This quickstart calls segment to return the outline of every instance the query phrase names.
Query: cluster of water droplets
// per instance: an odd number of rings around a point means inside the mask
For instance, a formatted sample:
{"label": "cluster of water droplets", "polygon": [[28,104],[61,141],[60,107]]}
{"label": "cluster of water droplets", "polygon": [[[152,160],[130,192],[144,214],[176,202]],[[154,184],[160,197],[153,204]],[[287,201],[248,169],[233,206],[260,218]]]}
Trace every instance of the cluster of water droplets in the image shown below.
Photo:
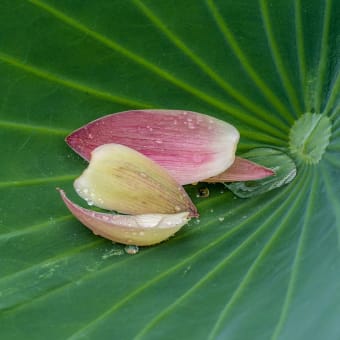
{"label": "cluster of water droplets", "polygon": [[104,204],[104,200],[100,197],[97,197],[95,193],[90,191],[89,189],[85,187],[86,188],[76,188],[76,192],[86,201],[89,206],[91,206],[95,205],[95,203],[99,206],[103,205]]}

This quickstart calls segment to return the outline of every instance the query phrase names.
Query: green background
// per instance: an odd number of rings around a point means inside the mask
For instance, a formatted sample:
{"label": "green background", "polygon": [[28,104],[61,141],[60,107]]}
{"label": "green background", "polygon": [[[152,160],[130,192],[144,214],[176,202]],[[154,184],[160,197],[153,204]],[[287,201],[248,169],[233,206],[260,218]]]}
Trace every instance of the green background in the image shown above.
{"label": "green background", "polygon": [[[239,0],[92,1],[88,0],[0,0],[0,138],[1,142],[0,197],[0,339],[201,339],[340,339],[340,290],[340,156],[339,92],[340,88],[340,3],[336,0]],[[87,165],[67,147],[63,139],[68,133],[86,123],[103,115],[133,108],[184,109],[206,113],[234,124],[241,132],[240,153],[263,145],[289,152],[289,131],[295,120],[305,112],[322,113],[331,119],[332,129],[330,142],[320,162],[312,165],[299,161],[297,178],[289,185],[250,199],[237,199],[221,185],[209,185],[210,198],[196,198],[198,187],[188,186],[188,191],[201,213],[200,222],[192,221],[173,238],[158,246],[141,249],[136,256],[125,254],[122,246],[95,236],[72,217],[60,199],[54,187],[61,186],[75,199],[72,182]]]}

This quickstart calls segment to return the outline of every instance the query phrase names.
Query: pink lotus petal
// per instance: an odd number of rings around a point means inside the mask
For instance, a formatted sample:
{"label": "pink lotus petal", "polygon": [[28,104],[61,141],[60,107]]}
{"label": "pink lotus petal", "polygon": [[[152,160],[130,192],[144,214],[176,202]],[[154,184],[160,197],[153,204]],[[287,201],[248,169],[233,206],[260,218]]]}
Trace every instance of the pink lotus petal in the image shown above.
{"label": "pink lotus petal", "polygon": [[162,214],[126,215],[115,215],[93,211],[81,207],[74,203],[68,198],[63,190],[58,189],[62,199],[72,214],[95,234],[119,243],[143,246],[155,244],[159,243],[167,239],[174,234],[184,225],[188,222],[188,218],[189,212],[183,212],[175,214]]}
{"label": "pink lotus petal", "polygon": [[224,172],[216,176],[203,180],[203,182],[210,182],[212,183],[223,182],[246,181],[263,179],[263,178],[274,175],[275,173],[274,171],[268,168],[264,167],[246,159],[239,157],[235,157],[235,162]]}
{"label": "pink lotus petal", "polygon": [[227,123],[209,116],[189,111],[171,110],[136,110],[122,112],[105,116],[90,123],[73,132],[65,140],[71,148],[86,160],[90,159],[92,150],[101,145],[111,143],[121,144],[136,150],[150,158],[166,169],[178,183],[183,185],[200,181],[206,178],[214,176],[226,170],[234,161],[236,148],[239,138],[239,134],[236,128]]}

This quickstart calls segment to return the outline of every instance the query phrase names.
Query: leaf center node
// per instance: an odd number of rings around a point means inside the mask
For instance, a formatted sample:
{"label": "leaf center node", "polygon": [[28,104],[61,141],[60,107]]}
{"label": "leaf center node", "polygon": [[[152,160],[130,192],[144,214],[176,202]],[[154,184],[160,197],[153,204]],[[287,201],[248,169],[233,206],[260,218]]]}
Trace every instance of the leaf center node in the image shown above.
{"label": "leaf center node", "polygon": [[317,164],[321,159],[329,143],[331,134],[331,129],[332,125],[329,117],[325,115],[319,114],[305,113],[295,122],[290,131],[289,142],[290,151],[295,156],[297,160],[307,164]]}

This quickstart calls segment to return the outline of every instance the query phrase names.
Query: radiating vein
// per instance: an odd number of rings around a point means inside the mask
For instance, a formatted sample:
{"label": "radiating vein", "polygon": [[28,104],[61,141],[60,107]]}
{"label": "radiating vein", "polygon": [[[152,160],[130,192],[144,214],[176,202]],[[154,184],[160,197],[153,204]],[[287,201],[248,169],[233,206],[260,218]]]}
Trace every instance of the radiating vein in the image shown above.
{"label": "radiating vein", "polygon": [[50,82],[55,83],[80,92],[91,95],[98,98],[117,103],[130,106],[134,108],[146,107],[144,108],[152,107],[152,105],[114,95],[110,93],[99,90],[89,86],[64,77],[59,76],[37,67],[21,61],[9,55],[0,52],[0,61],[4,62],[13,67],[17,68],[26,72],[32,74],[37,77],[44,79]]}
{"label": "radiating vein", "polygon": [[[333,109],[330,114],[331,115],[329,115],[331,119],[334,119],[339,116],[340,112],[340,103],[338,103]],[[338,92],[339,94],[340,92],[340,87],[339,85]],[[337,99],[339,100],[340,98],[338,97]]]}
{"label": "radiating vein", "polygon": [[[196,258],[204,254],[209,250],[212,249],[225,240],[230,237],[240,229],[244,225],[241,223],[223,235],[212,242],[196,251],[191,255],[159,275],[144,284],[125,296],[124,298],[117,302],[107,310],[85,326],[80,329],[71,335],[68,339],[76,339],[83,336],[89,332],[92,329],[100,322],[108,317],[132,299],[141,293],[146,289],[165,278],[176,271],[190,263]],[[262,212],[267,209],[269,209],[272,204],[277,201],[282,200],[287,190],[288,189],[284,190],[273,200],[275,201],[268,202],[267,208],[260,211]],[[214,225],[214,221],[209,223]],[[253,217],[254,219],[256,214],[254,214]]]}
{"label": "radiating vein", "polygon": [[276,117],[266,110],[250,100],[244,95],[238,91],[224,79],[217,74],[202,58],[198,56],[177,36],[158,18],[154,12],[139,0],[134,0],[134,2],[153,23],[156,27],[168,37],[168,39],[186,55],[205,73],[223,89],[241,104],[247,108],[252,112],[256,113],[258,117],[261,117],[266,122],[271,123],[270,127],[275,127],[280,134],[282,128],[288,128],[284,125],[282,125]]}
{"label": "radiating vein", "polygon": [[75,179],[78,175],[76,174],[68,174],[70,175],[53,176],[49,177],[45,177],[17,180],[6,181],[0,182],[0,189],[12,187],[20,187],[31,186],[47,184],[52,183],[57,183],[71,181]]}
{"label": "radiating vein", "polygon": [[[240,297],[250,282],[252,277],[261,263],[268,254],[271,248],[273,243],[277,240],[283,231],[286,226],[289,225],[287,219],[282,219],[277,226],[275,231],[269,240],[256,258],[244,277],[238,287],[233,293],[225,307],[222,310],[209,336],[209,340],[216,338],[220,329],[223,325],[223,322],[231,311],[235,303]],[[305,190],[308,184],[308,181],[300,181],[290,193],[289,197],[285,198],[285,203],[269,218],[270,222],[274,221],[279,211],[284,213],[287,209],[287,207],[291,206],[291,213],[299,209],[299,204],[304,196],[305,194]],[[296,197],[295,202],[297,204],[292,204],[292,197]]]}
{"label": "radiating vein", "polygon": [[70,133],[70,130],[59,128],[54,128],[46,126],[43,126],[31,124],[27,124],[21,123],[2,120],[0,120],[0,128],[19,130],[27,132],[31,132],[32,131],[37,132],[43,134],[53,135],[60,136],[65,136]]}
{"label": "radiating vein", "polygon": [[[285,299],[282,308],[280,316],[271,338],[273,340],[279,339],[281,331],[282,331],[284,324],[287,319],[289,310],[292,302],[294,291],[296,285],[302,259],[302,255],[305,248],[306,238],[308,227],[310,223],[311,217],[315,207],[315,197],[317,197],[318,180],[315,169],[313,169],[312,178],[312,183],[309,183],[312,187],[311,191],[309,195],[309,201],[306,208],[305,212],[305,216],[300,235],[298,242],[294,260],[292,266],[292,268]],[[309,173],[306,177],[306,182],[309,182],[311,176]],[[296,203],[295,207],[300,207],[302,206]]]}
{"label": "radiating vein", "polygon": [[54,225],[57,223],[62,223],[66,221],[74,219],[73,215],[69,214],[64,216],[53,218],[52,218],[46,221],[40,222],[38,224],[34,224],[27,227],[22,227],[18,230],[12,231],[5,233],[1,233],[0,236],[0,242],[4,240],[8,240],[17,237],[21,237],[21,236],[36,232],[49,226]]}
{"label": "radiating vein", "polygon": [[[102,239],[96,239],[96,240],[82,245],[62,253],[61,254],[24,269],[13,274],[1,277],[0,280],[1,285],[5,286],[12,280],[20,282],[20,279],[25,275],[31,274],[33,271],[36,275],[38,269],[39,270],[45,266],[47,267],[58,264],[59,262],[66,261],[67,258],[74,255],[79,254],[84,251],[91,250],[105,241]],[[27,299],[10,305],[6,304],[6,313],[12,313],[16,312],[28,304],[32,303],[32,298],[39,294],[39,290],[35,290],[33,294]],[[53,288],[49,285],[49,291],[43,296],[45,297],[53,293],[59,289],[59,286]],[[74,281],[69,281],[68,284],[74,284]],[[29,285],[26,289],[30,289]],[[2,304],[5,305],[5,300]]]}
{"label": "radiating vein", "polygon": [[[4,280],[8,280],[15,279],[16,275],[19,280],[21,276],[28,273],[36,270],[40,268],[45,265],[53,264],[57,264],[61,262],[68,263],[72,262],[70,260],[74,255],[79,254],[84,251],[90,250],[96,247],[98,245],[103,244],[107,241],[102,238],[96,238],[95,240],[86,244],[80,246],[71,250],[64,252],[59,255],[46,259],[39,263],[33,265],[11,275],[0,278],[0,283]],[[43,294],[36,294],[34,300],[30,299],[30,300],[20,302],[14,306],[12,306],[8,312],[15,312],[39,301],[46,299],[52,295],[66,288],[75,284],[75,280],[73,280],[66,283],[44,292]],[[120,262],[114,262],[101,269],[91,272],[86,271],[85,275],[76,276],[77,280],[91,279],[98,276],[98,275],[111,270],[115,267],[120,266],[122,262],[124,263],[132,261],[136,257],[127,257]],[[150,248],[143,251],[138,257],[139,258],[153,250],[155,248]]]}
{"label": "radiating vein", "polygon": [[228,113],[234,115],[237,119],[241,120],[246,124],[260,130],[268,131],[262,127],[264,123],[254,118],[247,112],[243,111],[239,108],[221,101],[198,89],[180,79],[137,54],[123,47],[116,42],[93,30],[64,13],[55,8],[48,5],[38,0],[26,0],[29,2],[52,15],[57,19],[63,22],[77,30],[82,32],[107,47],[123,55],[138,64],[144,67],[155,74],[182,89],[211,105]]}
{"label": "radiating vein", "polygon": [[297,54],[299,69],[299,76],[301,83],[301,87],[303,95],[304,105],[304,111],[306,110],[307,104],[308,98],[307,100],[306,83],[306,59],[304,41],[304,35],[302,19],[302,11],[301,0],[296,0],[292,2],[294,2],[295,22],[296,40],[297,50]]}
{"label": "radiating vein", "polygon": [[266,0],[261,0],[260,3],[261,12],[265,30],[267,37],[268,43],[272,54],[273,60],[276,66],[279,75],[290,102],[295,111],[295,116],[298,116],[302,111],[296,92],[292,83],[287,73],[281,56],[279,50],[274,34],[267,5],[266,4]]}
{"label": "radiating vein", "polygon": [[[263,232],[270,226],[272,225],[271,220],[283,210],[284,210],[286,204],[278,209],[273,216],[264,223],[250,235],[239,245],[222,261],[215,267],[207,273],[193,286],[178,298],[177,298],[175,302],[168,306],[152,320],[134,337],[135,340],[140,339],[144,336],[162,320],[168,315],[172,312],[178,307],[188,298],[223,269],[233,258],[239,255],[250,244]],[[265,208],[261,207],[261,212],[264,213],[272,209],[273,204],[286,194],[284,191],[282,194],[273,201],[268,202]],[[237,229],[244,227],[245,224],[252,222],[248,220],[240,224]],[[296,190],[289,194],[289,196],[285,198],[285,202],[288,202],[289,198],[294,194]],[[254,214],[251,219],[254,219],[258,214]]]}
{"label": "radiating vein", "polygon": [[[207,0],[207,5],[212,15],[215,20],[217,25],[222,33],[227,44],[229,45],[248,75],[271,104],[281,113],[280,117],[282,122],[291,124],[293,120],[291,113],[285,106],[273,91],[267,85],[256,71],[251,64],[232,33],[228,27],[226,23],[215,4],[213,0]],[[283,129],[286,129],[286,124],[284,124],[277,122],[277,126]],[[264,119],[268,119],[267,115]]]}
{"label": "radiating vein", "polygon": [[317,82],[316,87],[316,93],[315,106],[316,112],[321,112],[322,99],[323,95],[323,90],[322,88],[324,84],[325,75],[327,68],[327,64],[328,64],[327,60],[329,51],[329,45],[328,40],[329,38],[330,26],[331,10],[332,0],[327,0],[329,1],[325,1],[325,7],[323,20],[324,24],[321,39],[320,53],[320,57],[317,74],[318,74]]}
{"label": "radiating vein", "polygon": [[[329,154],[331,153],[326,153],[324,156],[324,157],[331,165],[335,167],[339,167],[340,169],[340,158],[335,155]],[[339,150],[340,152],[340,147]]]}
{"label": "radiating vein", "polygon": [[330,91],[330,94],[323,112],[328,115],[329,115],[331,119],[335,118],[335,117],[339,112],[339,105],[336,106],[336,103],[339,101],[340,97],[340,69],[338,69],[336,79]]}
{"label": "radiating vein", "polygon": [[[338,236],[338,242],[340,246],[340,202],[339,193],[336,193],[334,189],[335,187],[334,183],[332,183],[332,180],[327,171],[326,168],[325,164],[322,165],[322,170],[323,180],[325,184],[329,199],[329,202],[332,203],[331,206],[334,216],[335,214],[336,225]],[[339,161],[338,166],[340,165]]]}
{"label": "radiating vein", "polygon": [[[5,279],[12,279],[17,275],[19,279],[25,273],[36,270],[45,264],[53,262],[57,264],[62,261],[69,263],[72,257],[79,252],[73,253],[63,254],[46,259],[44,261],[25,268],[25,269],[8,276],[0,278],[0,282]],[[47,298],[65,288],[74,285],[74,280],[71,281],[54,288],[53,290],[43,291],[36,295],[34,300],[23,302],[12,307],[11,311],[17,310],[31,304]],[[94,273],[87,273],[76,278],[83,282],[106,272],[110,271],[117,266],[117,262],[98,270]],[[190,237],[197,232],[201,232],[210,225],[215,223],[212,221],[198,228],[192,229],[181,235],[177,236],[177,240],[184,239]],[[233,214],[242,214],[243,210],[247,210],[248,206],[252,204],[251,200],[248,200],[242,205],[233,210]],[[16,232],[4,234],[5,238],[18,236],[25,233],[25,231]],[[152,251],[156,251],[156,247],[152,248],[146,249],[137,256],[140,261],[140,257],[145,255]],[[44,227],[49,224],[47,222],[32,226],[32,228],[25,228],[25,230],[31,229],[38,229]],[[65,220],[69,217],[70,219],[74,218],[72,214],[65,216]],[[101,238],[96,242],[105,242],[105,240]],[[134,257],[129,257],[130,260],[135,259]],[[91,249],[91,247],[83,249]],[[230,236],[232,236],[231,232]]]}

